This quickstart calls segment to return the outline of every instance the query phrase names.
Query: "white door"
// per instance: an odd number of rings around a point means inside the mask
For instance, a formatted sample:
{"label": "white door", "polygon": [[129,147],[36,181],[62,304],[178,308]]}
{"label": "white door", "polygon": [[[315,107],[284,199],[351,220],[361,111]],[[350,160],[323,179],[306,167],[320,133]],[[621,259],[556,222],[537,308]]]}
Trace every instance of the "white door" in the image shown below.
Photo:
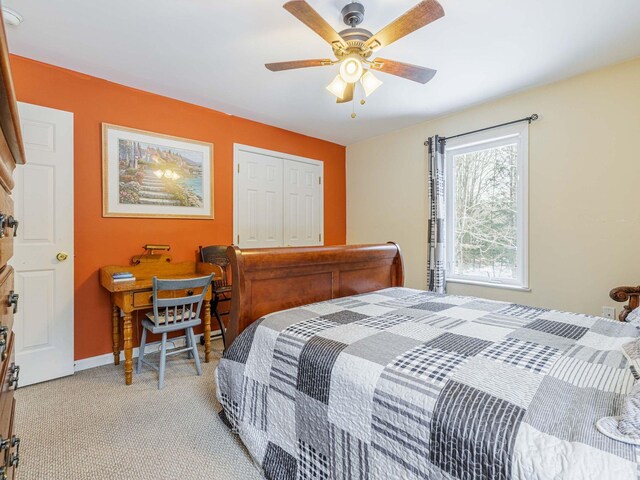
{"label": "white door", "polygon": [[16,216],[21,221],[14,245],[14,256],[9,263],[15,268],[15,290],[20,296],[18,312],[15,318],[16,342],[16,361],[21,367],[21,386],[72,374],[74,370],[74,306],[73,167],[73,113],[22,103],[18,104],[26,155],[26,165],[17,167],[15,173],[16,186],[13,192]]}
{"label": "white door", "polygon": [[236,214],[236,243],[243,248],[272,247],[283,246],[282,205],[282,159],[246,151],[240,149],[236,157],[237,210]]}
{"label": "white door", "polygon": [[322,169],[320,165],[298,161],[284,159],[284,244],[288,246],[305,246],[322,245],[322,184]]}

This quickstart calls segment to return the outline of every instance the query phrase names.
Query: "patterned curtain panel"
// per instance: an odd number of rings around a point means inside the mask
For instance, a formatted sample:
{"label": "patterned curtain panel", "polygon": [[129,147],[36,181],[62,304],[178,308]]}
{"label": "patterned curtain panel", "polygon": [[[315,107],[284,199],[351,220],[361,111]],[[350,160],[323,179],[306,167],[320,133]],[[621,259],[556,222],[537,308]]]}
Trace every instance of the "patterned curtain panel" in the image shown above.
{"label": "patterned curtain panel", "polygon": [[430,215],[428,226],[429,245],[428,256],[428,290],[437,293],[445,293],[445,268],[446,264],[445,245],[445,169],[444,158],[445,144],[437,135],[428,139],[429,181]]}

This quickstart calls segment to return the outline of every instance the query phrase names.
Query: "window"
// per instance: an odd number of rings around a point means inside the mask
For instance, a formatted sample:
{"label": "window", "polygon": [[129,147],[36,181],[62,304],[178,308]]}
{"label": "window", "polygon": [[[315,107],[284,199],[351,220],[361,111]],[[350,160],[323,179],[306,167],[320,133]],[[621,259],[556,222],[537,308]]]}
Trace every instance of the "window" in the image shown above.
{"label": "window", "polygon": [[447,280],[453,282],[481,284],[526,289],[528,285],[527,220],[528,206],[527,176],[528,150],[528,125],[523,123],[447,141],[446,154],[447,250]]}

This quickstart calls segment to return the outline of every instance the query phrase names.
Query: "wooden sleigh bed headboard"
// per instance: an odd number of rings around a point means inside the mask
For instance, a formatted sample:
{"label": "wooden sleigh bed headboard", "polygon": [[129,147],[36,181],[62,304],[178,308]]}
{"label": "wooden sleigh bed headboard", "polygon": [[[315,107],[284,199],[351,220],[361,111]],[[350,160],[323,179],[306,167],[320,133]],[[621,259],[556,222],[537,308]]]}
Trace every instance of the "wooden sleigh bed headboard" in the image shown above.
{"label": "wooden sleigh bed headboard", "polygon": [[247,249],[243,250],[236,246],[228,247],[227,254],[231,262],[232,284],[231,308],[226,333],[226,346],[230,345],[239,334],[252,323],[266,314],[316,302],[392,287],[404,285],[403,262],[399,246],[393,243],[389,244],[338,246]]}
{"label": "wooden sleigh bed headboard", "polygon": [[625,321],[629,313],[640,305],[640,286],[623,286],[619,287],[616,287],[609,292],[610,298],[618,302],[624,302],[628,301],[628,304],[623,306],[623,308],[618,317],[619,321]]}

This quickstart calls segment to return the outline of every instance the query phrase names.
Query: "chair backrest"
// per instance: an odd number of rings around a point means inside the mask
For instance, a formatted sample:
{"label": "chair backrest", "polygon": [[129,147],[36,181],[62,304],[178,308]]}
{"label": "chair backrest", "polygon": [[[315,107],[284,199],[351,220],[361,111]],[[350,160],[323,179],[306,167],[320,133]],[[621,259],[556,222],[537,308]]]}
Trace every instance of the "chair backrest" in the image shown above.
{"label": "chair backrest", "polygon": [[[199,317],[203,301],[207,291],[212,282],[213,274],[208,276],[186,279],[159,279],[153,276],[153,304],[154,322],[156,326],[168,326],[173,324],[178,325],[182,323]],[[165,291],[176,291],[180,292],[184,290],[186,294],[176,297],[160,298],[159,293]],[[198,289],[202,289],[201,293],[194,293]]]}
{"label": "chair backrest", "polygon": [[212,245],[204,247],[202,246],[199,247],[201,259],[202,262],[210,263],[218,265],[222,268],[222,279],[214,281],[214,286],[217,288],[228,286],[231,284],[228,275],[228,268],[230,264],[230,261],[226,253],[227,247],[226,245]]}

